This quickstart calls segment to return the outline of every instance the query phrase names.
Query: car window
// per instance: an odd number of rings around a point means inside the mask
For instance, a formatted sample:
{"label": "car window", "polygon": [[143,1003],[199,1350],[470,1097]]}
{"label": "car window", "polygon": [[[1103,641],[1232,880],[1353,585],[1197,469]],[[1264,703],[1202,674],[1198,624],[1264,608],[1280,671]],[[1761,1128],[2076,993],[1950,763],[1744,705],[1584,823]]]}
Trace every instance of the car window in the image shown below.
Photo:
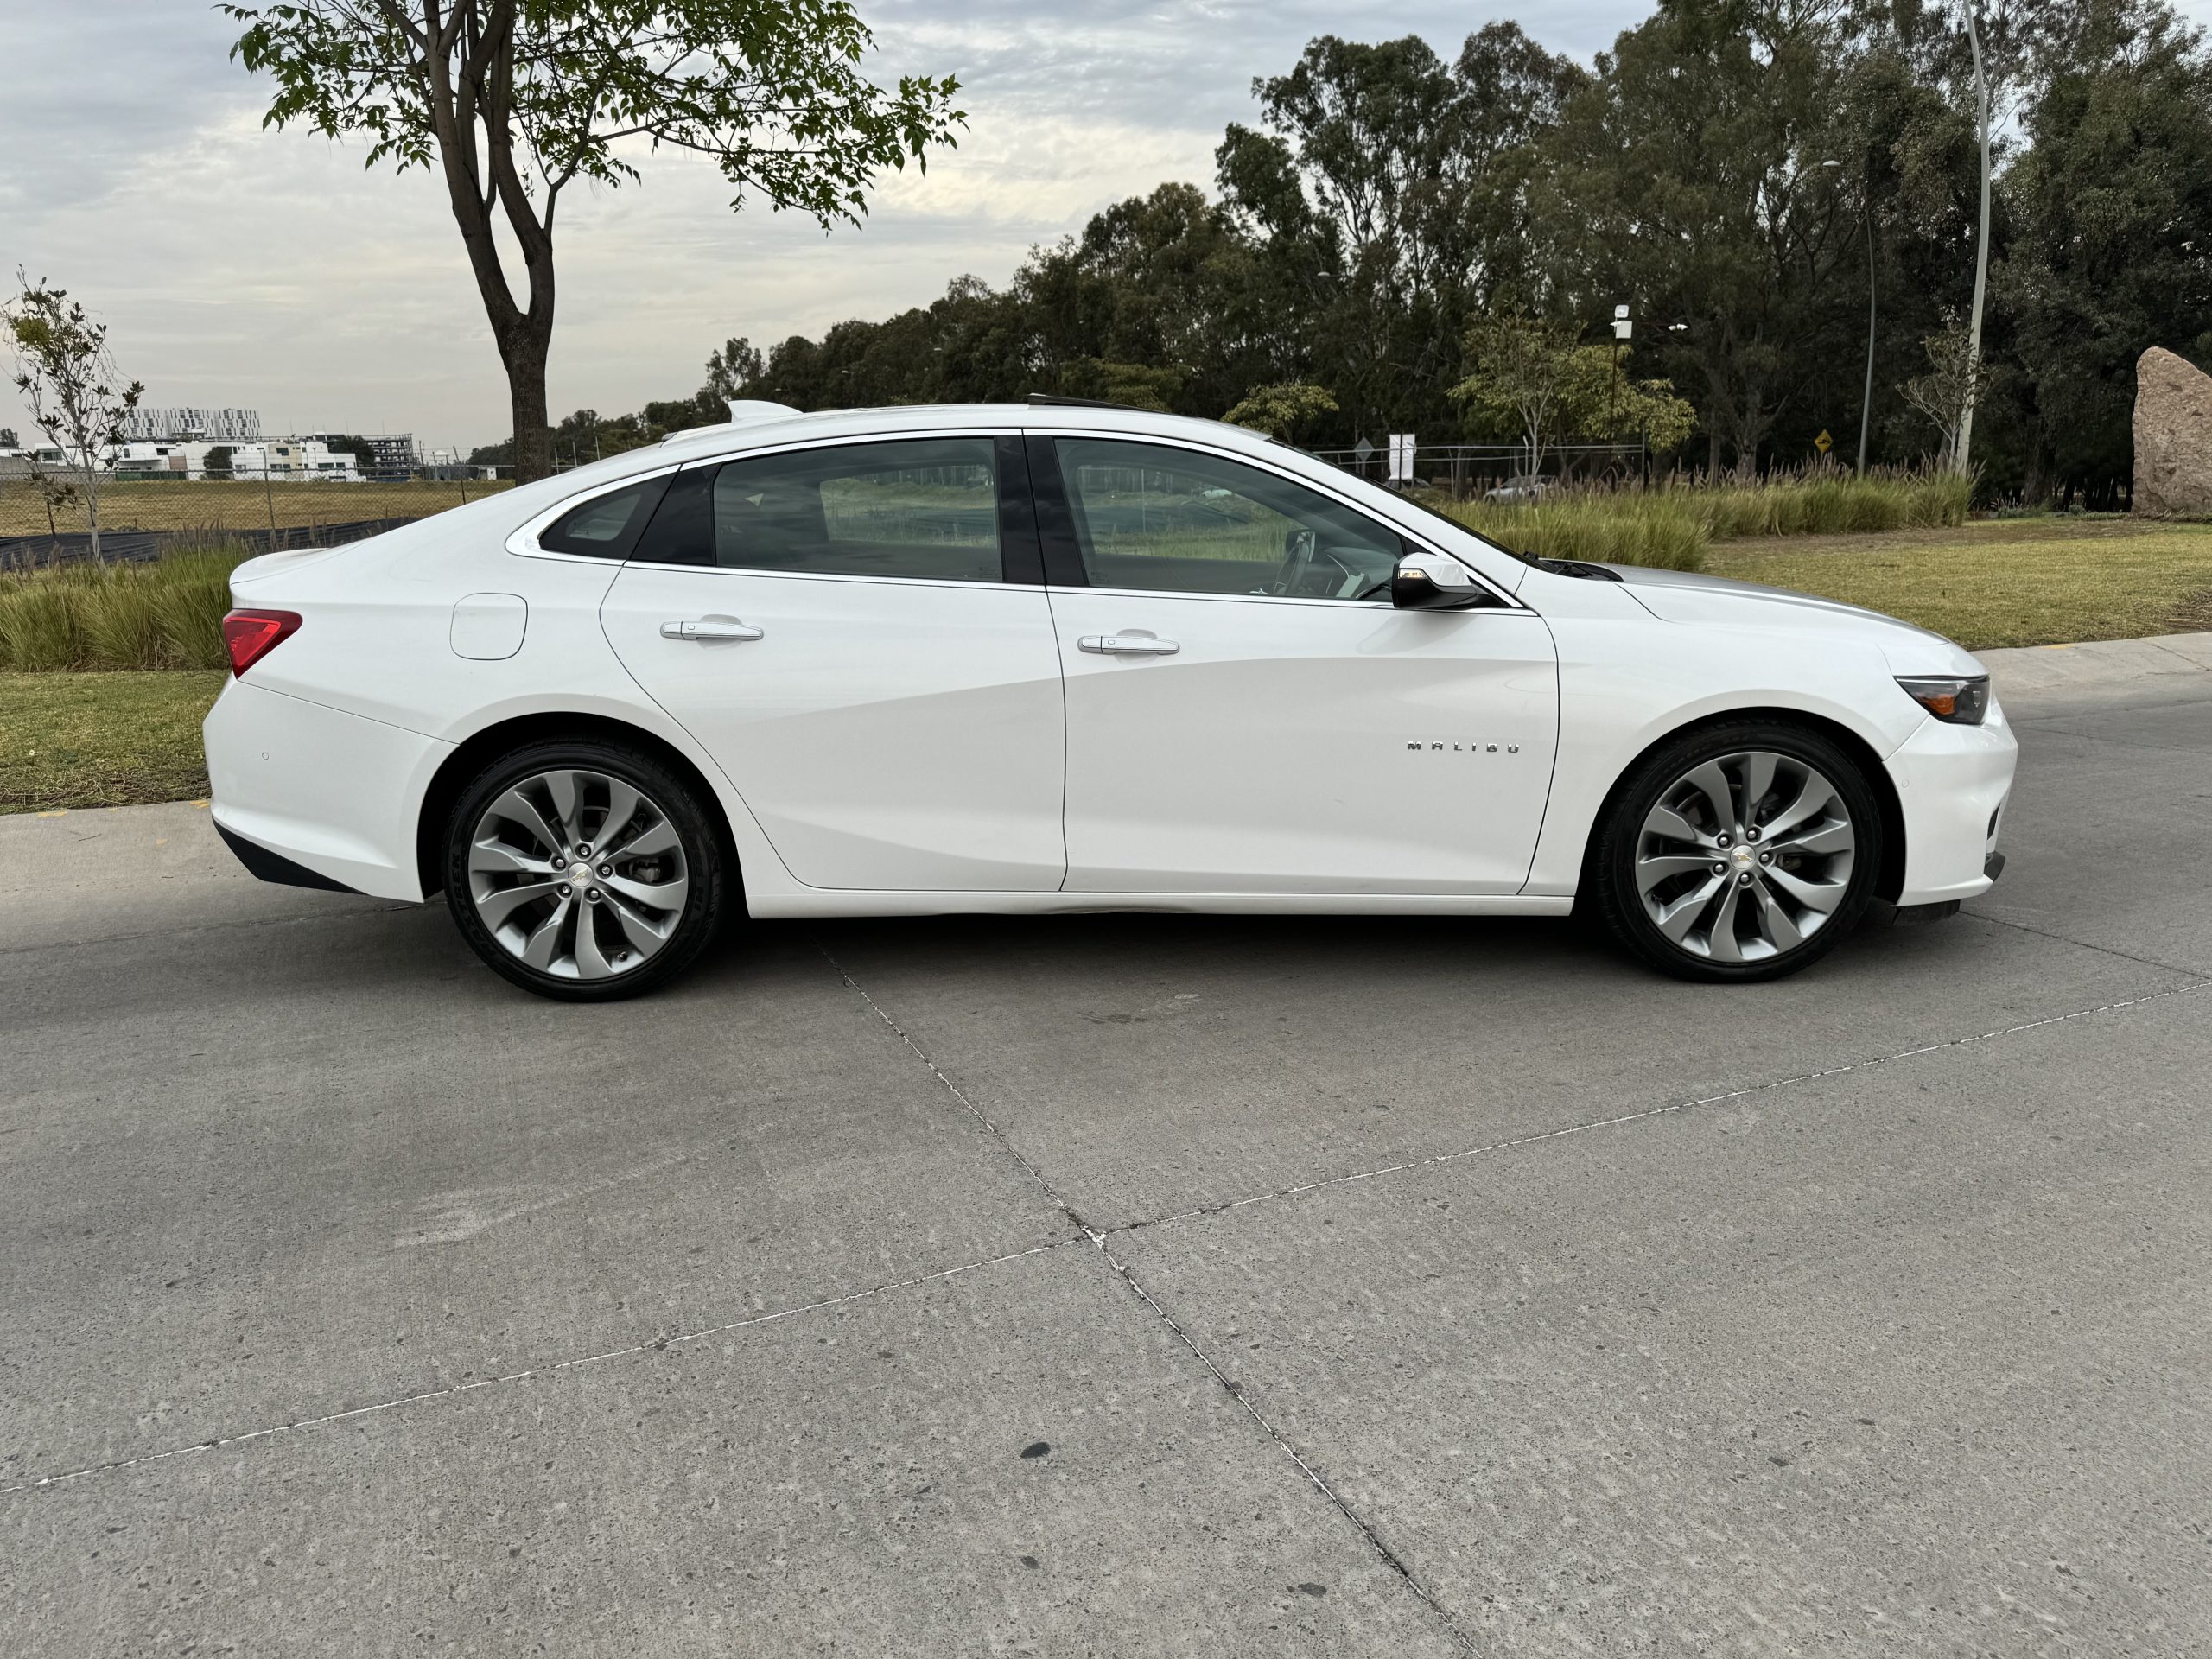
{"label": "car window", "polygon": [[887,576],[909,579],[996,582],[1001,577],[995,440],[982,437],[882,442],[776,454],[688,470],[673,483],[636,555],[640,560],[777,572]]}
{"label": "car window", "polygon": [[537,536],[538,545],[545,550],[620,559],[628,556],[641,529],[669,480],[664,476],[639,481],[594,498],[566,512]]}
{"label": "car window", "polygon": [[1115,440],[1063,439],[1056,442],[1060,468],[1086,576],[1092,586],[1234,595],[1372,600],[1387,604],[1390,578],[1404,547],[1396,533],[1312,489],[1262,469],[1201,452]]}

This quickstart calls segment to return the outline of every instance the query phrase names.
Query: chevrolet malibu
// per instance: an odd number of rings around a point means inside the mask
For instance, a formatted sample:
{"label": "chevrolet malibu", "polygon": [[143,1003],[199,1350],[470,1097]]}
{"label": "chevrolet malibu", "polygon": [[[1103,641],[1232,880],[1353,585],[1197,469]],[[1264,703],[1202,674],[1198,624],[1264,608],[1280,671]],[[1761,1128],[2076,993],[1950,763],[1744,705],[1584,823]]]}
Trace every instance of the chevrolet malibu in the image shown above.
{"label": "chevrolet malibu", "polygon": [[225,629],[235,672],[205,725],[217,828],[261,878],[420,903],[442,892],[464,938],[493,970],[540,995],[585,1001],[636,995],[681,972],[728,918],[1105,911],[1562,916],[1580,906],[1653,968],[1701,981],[1767,980],[1813,963],[1875,905],[1935,916],[1989,888],[2017,747],[1980,664],[1944,639],[1854,607],[1688,574],[1516,556],[1404,498],[1238,428],[1122,409],[1039,398],[1030,404],[802,413],[734,404],[730,419],[342,548],[273,554],[240,566]]}

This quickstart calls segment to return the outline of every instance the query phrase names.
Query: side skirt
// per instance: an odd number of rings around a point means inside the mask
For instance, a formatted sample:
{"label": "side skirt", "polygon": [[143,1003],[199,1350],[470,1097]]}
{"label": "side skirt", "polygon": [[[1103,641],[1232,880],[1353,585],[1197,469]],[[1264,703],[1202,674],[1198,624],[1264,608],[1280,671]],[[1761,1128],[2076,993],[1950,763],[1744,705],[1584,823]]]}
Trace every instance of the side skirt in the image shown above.
{"label": "side skirt", "polygon": [[1133,912],[1174,914],[1301,914],[1511,917],[1566,917],[1574,908],[1572,896],[1358,893],[1127,893],[1062,892],[975,893],[808,890],[761,893],[747,890],[747,913],[759,919],[906,916],[1065,914]]}

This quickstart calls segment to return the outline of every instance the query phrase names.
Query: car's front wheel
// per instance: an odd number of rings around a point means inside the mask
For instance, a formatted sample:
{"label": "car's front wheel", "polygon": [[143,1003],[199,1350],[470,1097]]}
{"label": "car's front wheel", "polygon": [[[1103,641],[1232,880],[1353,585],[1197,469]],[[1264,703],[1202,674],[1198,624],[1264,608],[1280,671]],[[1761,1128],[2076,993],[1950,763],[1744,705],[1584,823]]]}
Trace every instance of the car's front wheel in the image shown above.
{"label": "car's front wheel", "polygon": [[1798,970],[1826,954],[1862,917],[1883,862],[1883,823],[1872,789],[1859,764],[1834,742],[1809,729],[1772,721],[1740,721],[1695,731],[1649,755],[1618,792],[1593,849],[1590,874],[1599,914],[1619,941],[1653,966],[1681,977],[1726,982],[1771,979]]}
{"label": "car's front wheel", "polygon": [[445,886],[450,909],[464,937],[486,963],[510,981],[541,995],[570,1001],[605,1001],[633,995],[664,983],[687,966],[717,931],[726,900],[726,855],[709,811],[693,788],[652,754],[616,744],[582,741],[539,742],[512,753],[480,775],[461,795],[447,823]]}

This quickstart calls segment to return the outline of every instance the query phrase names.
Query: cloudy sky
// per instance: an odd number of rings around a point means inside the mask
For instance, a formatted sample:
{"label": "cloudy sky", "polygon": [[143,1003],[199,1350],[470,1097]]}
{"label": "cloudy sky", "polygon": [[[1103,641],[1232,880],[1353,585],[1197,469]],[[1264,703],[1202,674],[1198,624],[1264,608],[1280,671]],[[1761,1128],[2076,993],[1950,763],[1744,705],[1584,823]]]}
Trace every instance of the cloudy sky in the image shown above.
{"label": "cloudy sky", "polygon": [[[306,134],[262,131],[267,91],[226,58],[237,27],[197,0],[79,0],[67,8],[10,4],[0,65],[0,265],[67,285],[110,324],[116,356],[154,404],[257,407],[268,430],[412,430],[429,444],[468,446],[505,435],[505,385],[442,193],[427,175],[364,172],[359,154]],[[753,207],[732,215],[724,183],[707,163],[672,156],[649,162],[642,186],[563,198],[558,258],[562,290],[550,370],[554,416],[585,404],[611,413],[696,387],[707,351],[734,334],[762,342],[929,301],[963,271],[1003,283],[1030,246],[1076,229],[1102,205],[1173,177],[1211,184],[1211,154],[1226,121],[1249,118],[1251,79],[1287,67],[1312,35],[1425,35],[1446,53],[1491,16],[1516,15],[1547,45],[1586,59],[1648,10],[1644,0],[1555,0],[1516,7],[1370,0],[861,0],[879,39],[878,78],[909,70],[958,75],[970,124],[957,153],[880,185],[865,229],[831,232]],[[23,426],[10,391],[0,389],[0,424]],[[2184,0],[2185,10],[2212,18],[2212,0]]]}

